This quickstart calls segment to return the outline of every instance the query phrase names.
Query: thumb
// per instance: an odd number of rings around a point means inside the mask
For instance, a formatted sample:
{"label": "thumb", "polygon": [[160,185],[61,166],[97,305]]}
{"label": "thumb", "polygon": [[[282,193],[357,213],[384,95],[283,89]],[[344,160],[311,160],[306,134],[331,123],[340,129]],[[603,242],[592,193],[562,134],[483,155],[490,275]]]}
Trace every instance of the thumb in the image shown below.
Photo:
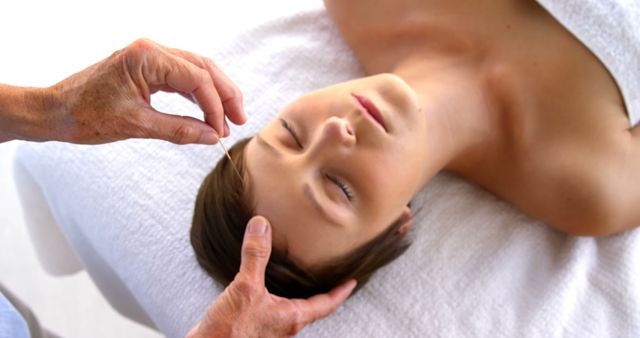
{"label": "thumb", "polygon": [[144,131],[147,138],[152,138],[165,140],[173,143],[180,144],[200,143],[201,144],[214,144],[218,142],[218,138],[217,134],[213,128],[201,120],[192,117],[175,115],[162,113],[152,108],[145,108],[142,117],[143,120],[141,124],[146,130]]}
{"label": "thumb", "polygon": [[249,222],[246,229],[242,248],[241,263],[239,274],[242,274],[246,278],[259,285],[264,285],[264,278],[265,270],[269,260],[272,245],[271,240],[271,230],[268,222],[264,217],[258,216],[254,216]]}

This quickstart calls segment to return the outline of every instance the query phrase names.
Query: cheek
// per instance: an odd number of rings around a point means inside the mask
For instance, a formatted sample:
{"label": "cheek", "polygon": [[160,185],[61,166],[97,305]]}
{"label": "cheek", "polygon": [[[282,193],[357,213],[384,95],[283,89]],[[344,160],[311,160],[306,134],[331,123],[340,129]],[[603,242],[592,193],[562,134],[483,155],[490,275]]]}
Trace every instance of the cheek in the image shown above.
{"label": "cheek", "polygon": [[363,186],[371,200],[370,212],[383,211],[388,212],[390,207],[393,211],[398,207],[406,205],[410,200],[416,185],[418,168],[409,161],[399,156],[381,156],[375,160],[369,161],[369,167],[360,171],[366,179]]}
{"label": "cheek", "polygon": [[274,221],[282,219],[289,219],[289,210],[295,210],[300,207],[295,198],[291,198],[292,196],[291,192],[294,188],[293,184],[286,184],[287,182],[282,182],[281,177],[292,176],[288,173],[279,168],[279,171],[271,171],[271,168],[264,168],[271,175],[263,175],[260,182],[254,182],[254,196],[256,203],[256,213]]}

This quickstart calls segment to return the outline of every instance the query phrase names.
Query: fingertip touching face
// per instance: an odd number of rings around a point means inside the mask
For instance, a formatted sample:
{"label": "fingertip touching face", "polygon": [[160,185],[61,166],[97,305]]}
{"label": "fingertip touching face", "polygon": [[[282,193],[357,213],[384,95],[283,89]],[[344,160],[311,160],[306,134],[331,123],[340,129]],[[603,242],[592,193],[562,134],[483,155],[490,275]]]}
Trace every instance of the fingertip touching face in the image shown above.
{"label": "fingertip touching face", "polygon": [[344,255],[372,239],[401,217],[407,220],[400,232],[407,230],[411,214],[408,203],[421,187],[417,183],[422,179],[424,166],[425,118],[418,111],[414,91],[403,81],[394,75],[382,74],[334,85],[303,96],[289,105],[247,145],[245,157],[257,214],[267,217],[273,226],[273,249],[284,254],[301,267],[311,269]]}

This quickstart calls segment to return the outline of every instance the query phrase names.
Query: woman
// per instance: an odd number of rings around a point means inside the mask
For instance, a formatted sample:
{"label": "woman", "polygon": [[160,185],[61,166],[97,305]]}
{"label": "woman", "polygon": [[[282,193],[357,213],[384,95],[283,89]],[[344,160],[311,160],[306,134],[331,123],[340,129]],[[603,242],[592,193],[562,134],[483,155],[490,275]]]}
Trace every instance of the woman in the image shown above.
{"label": "woman", "polygon": [[596,56],[534,1],[504,0],[485,2],[408,0],[404,1],[326,0],[327,10],[369,77],[332,86],[303,96],[288,106],[254,138],[238,143],[230,153],[244,176],[239,179],[225,158],[203,183],[197,200],[191,239],[200,264],[215,278],[227,284],[237,271],[244,223],[254,214],[264,215],[272,222],[274,253],[266,280],[271,291],[290,297],[324,292],[345,279],[356,278],[361,286],[376,269],[392,260],[406,249],[405,235],[411,223],[410,199],[441,169],[453,172],[505,199],[524,212],[572,235],[605,236],[630,229],[640,222],[640,210],[633,206],[640,201],[640,188],[633,185],[634,174],[640,170],[640,136],[631,128],[627,108],[616,83]]}

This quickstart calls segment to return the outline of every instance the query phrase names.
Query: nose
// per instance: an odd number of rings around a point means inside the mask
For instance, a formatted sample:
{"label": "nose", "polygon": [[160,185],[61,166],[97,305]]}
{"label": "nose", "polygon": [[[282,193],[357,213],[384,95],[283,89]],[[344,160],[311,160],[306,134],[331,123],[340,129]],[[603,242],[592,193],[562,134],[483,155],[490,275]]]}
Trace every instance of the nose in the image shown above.
{"label": "nose", "polygon": [[356,135],[349,121],[340,117],[333,116],[325,120],[320,130],[312,147],[315,148],[311,151],[315,153],[326,150],[331,153],[340,148],[350,148],[356,144]]}
{"label": "nose", "polygon": [[326,120],[322,130],[321,141],[329,143],[335,143],[336,145],[348,147],[355,145],[356,139],[353,129],[348,120],[340,117],[332,116]]}

